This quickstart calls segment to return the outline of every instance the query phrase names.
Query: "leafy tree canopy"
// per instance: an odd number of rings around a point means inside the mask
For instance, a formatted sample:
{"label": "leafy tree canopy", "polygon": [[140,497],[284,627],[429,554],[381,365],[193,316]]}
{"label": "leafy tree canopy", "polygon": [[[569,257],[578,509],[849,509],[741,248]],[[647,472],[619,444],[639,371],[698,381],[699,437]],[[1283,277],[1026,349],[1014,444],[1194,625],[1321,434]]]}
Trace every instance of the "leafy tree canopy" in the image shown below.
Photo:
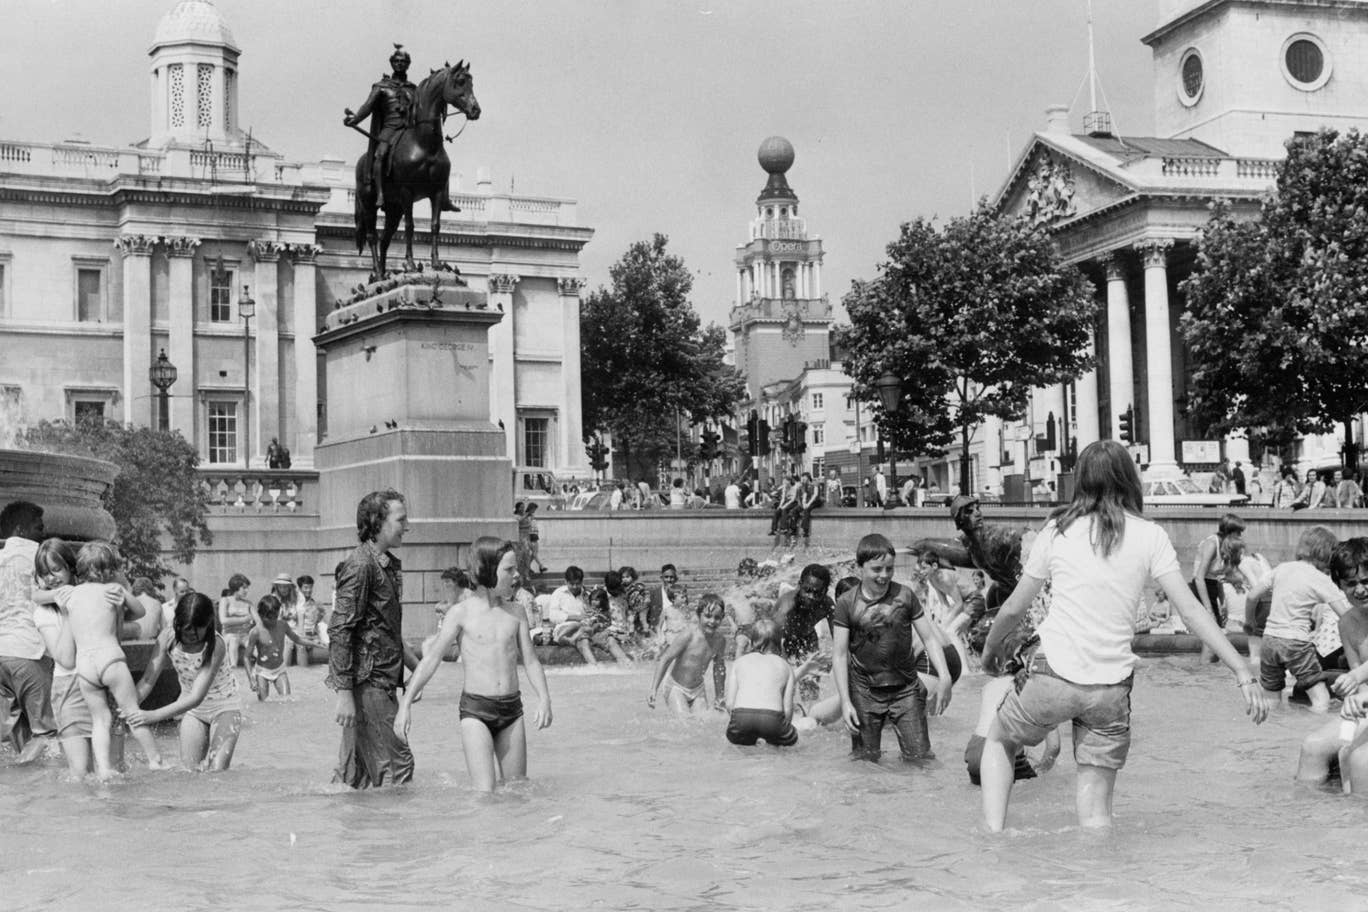
{"label": "leafy tree canopy", "polygon": [[635,242],[610,270],[611,287],[590,293],[581,309],[581,374],[583,421],[586,434],[608,430],[620,451],[652,456],[674,448],[676,410],[691,424],[731,415],[744,392],[744,383],[738,372],[724,362],[725,331],[717,325],[703,327],[688,298],[693,280],[681,258],[667,252],[667,237],[657,233],[650,242]]}
{"label": "leafy tree canopy", "polygon": [[1288,156],[1279,166],[1274,191],[1263,200],[1256,218],[1239,220],[1227,204],[1218,204],[1200,239],[1196,269],[1182,287],[1188,303],[1180,324],[1195,366],[1189,390],[1189,413],[1207,430],[1218,434],[1243,426],[1275,442],[1297,434],[1324,432],[1368,408],[1368,138],[1353,130],[1344,134],[1326,130],[1288,142]]}
{"label": "leafy tree canopy", "polygon": [[31,449],[92,456],[118,465],[119,473],[103,497],[103,505],[116,523],[115,543],[128,564],[129,576],[147,576],[157,581],[172,571],[162,560],[161,543],[164,535],[177,562],[190,564],[199,544],[212,544],[212,536],[207,526],[208,500],[196,469],[199,459],[194,447],[177,432],[160,431],[109,421],[43,422],[23,432],[22,442]]}
{"label": "leafy tree canopy", "polygon": [[[965,462],[972,429],[989,415],[1012,420],[1024,412],[1031,389],[1072,380],[1093,365],[1086,349],[1098,308],[1086,279],[1073,267],[1062,263],[1050,237],[1021,218],[997,215],[983,203],[969,216],[953,219],[940,228],[925,218],[905,223],[874,280],[855,283],[843,300],[852,322],[837,338],[851,351],[845,368],[855,381],[855,394],[873,404],[885,433],[897,448],[914,454],[939,455],[959,431]],[[901,403],[896,416],[882,413],[875,382],[888,369],[901,379]]]}

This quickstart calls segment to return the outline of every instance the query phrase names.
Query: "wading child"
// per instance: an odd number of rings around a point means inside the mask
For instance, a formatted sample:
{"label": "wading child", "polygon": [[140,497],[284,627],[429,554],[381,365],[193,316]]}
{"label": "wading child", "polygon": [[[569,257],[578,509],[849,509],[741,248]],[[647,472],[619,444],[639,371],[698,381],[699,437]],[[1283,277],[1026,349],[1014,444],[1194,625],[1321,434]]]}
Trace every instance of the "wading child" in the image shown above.
{"label": "wading child", "polygon": [[736,659],[726,685],[726,705],[732,710],[725,737],[733,744],[750,746],[762,739],[774,746],[793,746],[799,738],[792,724],[797,686],[794,672],[782,654],[778,625],[771,619],[760,619],[751,628],[754,650]]}
{"label": "wading child", "polygon": [[151,724],[181,715],[179,730],[181,762],[186,769],[219,771],[229,769],[241,728],[242,708],[236,676],[232,674],[226,661],[227,647],[223,636],[216,633],[214,604],[206,595],[189,591],[177,601],[171,629],[163,631],[152,658],[138,683],[139,698],[144,700],[152,690],[169,657],[180,684],[180,697],[170,704],[155,710],[139,711],[130,715],[130,723]]}
{"label": "wading child", "polygon": [[[69,770],[74,775],[83,776],[91,770],[92,717],[80,688],[75,668],[76,652],[67,618],[63,610],[72,592],[76,554],[72,547],[60,539],[50,538],[40,544],[35,555],[35,579],[41,588],[34,590],[32,599],[39,606],[34,613],[35,625],[54,664],[51,697],[57,732]],[[124,741],[122,726],[116,726],[111,732],[111,766],[122,767]],[[110,586],[107,596],[107,606],[112,610],[120,610],[124,603],[123,592]]]}
{"label": "wading child", "polygon": [[395,734],[407,741],[412,705],[441,662],[441,657],[452,644],[459,644],[465,675],[459,708],[461,737],[466,763],[474,789],[492,793],[498,779],[525,778],[527,768],[525,724],[517,668],[521,660],[539,703],[533,719],[539,729],[552,723],[551,701],[544,671],[532,644],[526,614],[511,602],[517,575],[517,555],[513,543],[490,537],[481,537],[471,546],[472,576],[477,588],[469,597],[449,607],[436,639],[415,670],[399,704],[394,723]]}
{"label": "wading child", "polygon": [[982,799],[987,828],[995,832],[1003,829],[1013,781],[1013,758],[1021,747],[1040,743],[1059,723],[1073,721],[1073,757],[1078,765],[1077,810],[1080,826],[1110,826],[1116,772],[1124,765],[1130,744],[1130,695],[1137,659],[1131,649],[1142,592],[1151,578],[1160,585],[1189,628],[1236,674],[1236,685],[1255,724],[1267,716],[1267,705],[1247,664],[1226,639],[1215,620],[1186,585],[1173,547],[1162,527],[1144,519],[1140,477],[1130,453],[1116,441],[1098,441],[1087,446],[1077,459],[1073,502],[1055,510],[1030,549],[1022,577],[992,624],[983,653],[984,670],[999,674],[1006,641],[1048,580],[1052,587],[1052,606],[1037,630],[1041,641],[1023,685],[1008,692],[990,726],[981,758]]}
{"label": "wading child", "polygon": [[697,623],[674,637],[658,660],[647,704],[654,709],[657,691],[669,671],[665,700],[677,716],[706,715],[709,711],[704,674],[710,663],[713,671],[714,697],[717,708],[725,708],[726,681],[725,658],[726,639],[720,630],[725,614],[725,605],[719,596],[709,593],[699,599],[696,611]]}
{"label": "wading child", "polygon": [[250,630],[245,643],[245,659],[248,682],[256,691],[259,701],[265,701],[273,682],[278,695],[289,697],[291,690],[285,662],[287,651],[285,645],[287,639],[303,648],[307,645],[282,617],[282,605],[277,595],[269,594],[260,599],[257,605],[257,613],[261,623]]}
{"label": "wading child", "polygon": [[[928,714],[938,715],[949,705],[953,680],[943,650],[934,646],[939,641],[917,598],[909,588],[891,580],[896,549],[884,535],[869,534],[858,542],[855,558],[862,583],[837,598],[833,620],[834,632],[833,673],[840,697],[842,714],[849,730],[859,738],[858,757],[877,762],[881,752],[882,731],[885,724],[893,725],[904,761],[917,762],[935,758],[929,742]],[[930,698],[916,668],[913,650],[913,631],[928,647],[926,653],[936,674],[936,689]]]}
{"label": "wading child", "polygon": [[1260,649],[1260,685],[1271,700],[1280,701],[1287,672],[1310,697],[1312,712],[1323,713],[1329,709],[1330,694],[1322,678],[1322,667],[1310,632],[1318,604],[1327,604],[1340,616],[1350,609],[1345,595],[1327,574],[1336,539],[1329,529],[1318,525],[1303,533],[1298,542],[1294,561],[1279,564],[1269,576],[1249,589],[1246,599],[1256,601],[1266,592],[1272,591],[1272,600]]}
{"label": "wading child", "polygon": [[1337,763],[1344,793],[1368,792],[1368,723],[1359,707],[1368,697],[1368,537],[1355,537],[1342,542],[1335,547],[1330,560],[1330,575],[1350,604],[1350,610],[1339,618],[1338,627],[1345,654],[1351,670],[1335,679],[1333,691],[1345,700],[1338,718],[1328,722],[1306,737],[1302,745],[1296,776],[1298,780],[1321,783],[1330,776],[1332,765]]}
{"label": "wading child", "polygon": [[[110,586],[118,587],[114,580],[119,571],[119,555],[113,545],[99,540],[84,544],[77,555],[76,572],[79,583],[70,595],[67,605],[68,621],[76,649],[76,670],[82,695],[91,713],[93,762],[99,778],[108,778],[113,772],[111,757],[111,733],[114,721],[106,695],[112,695],[124,717],[130,721],[139,709],[136,688],[117,634],[120,620],[119,610],[109,607]],[[152,731],[143,723],[132,727],[132,734],[144,751],[150,769],[165,768]]]}

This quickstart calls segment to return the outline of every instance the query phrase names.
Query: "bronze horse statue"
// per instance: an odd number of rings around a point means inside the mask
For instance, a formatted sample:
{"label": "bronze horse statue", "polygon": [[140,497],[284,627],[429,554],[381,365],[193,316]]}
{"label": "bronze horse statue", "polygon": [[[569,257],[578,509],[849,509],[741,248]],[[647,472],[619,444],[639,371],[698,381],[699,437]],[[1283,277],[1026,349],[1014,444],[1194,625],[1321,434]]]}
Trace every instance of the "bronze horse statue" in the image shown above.
{"label": "bronze horse statue", "polygon": [[370,151],[363,154],[356,163],[356,199],[354,213],[358,254],[369,244],[375,280],[384,278],[388,248],[402,216],[405,224],[405,267],[413,269],[413,204],[420,199],[428,199],[431,211],[431,266],[440,269],[439,250],[440,219],[443,208],[456,209],[449,203],[448,186],[451,164],[444,147],[442,128],[450,105],[473,121],[479,118],[482,110],[475,97],[469,64],[463,61],[434,70],[418,86],[407,126],[394,142],[384,177],[385,227],[377,242],[377,190],[371,177]]}

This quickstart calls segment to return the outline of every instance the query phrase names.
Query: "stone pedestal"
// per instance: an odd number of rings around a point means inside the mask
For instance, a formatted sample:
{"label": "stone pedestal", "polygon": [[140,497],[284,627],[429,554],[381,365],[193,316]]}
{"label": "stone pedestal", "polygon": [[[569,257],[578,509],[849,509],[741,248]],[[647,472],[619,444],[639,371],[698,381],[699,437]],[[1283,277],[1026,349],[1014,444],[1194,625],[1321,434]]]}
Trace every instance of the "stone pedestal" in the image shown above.
{"label": "stone pedestal", "polygon": [[[406,496],[411,527],[400,553],[405,569],[405,605],[434,604],[440,570],[465,562],[470,542],[482,534],[517,539],[512,513],[512,464],[506,452],[504,434],[490,420],[488,334],[504,315],[488,306],[485,293],[470,290],[450,275],[393,278],[365,289],[351,303],[334,311],[313,341],[323,353],[329,394],[328,435],[315,449],[315,465],[320,477],[318,544],[322,560],[338,560],[356,544],[355,514],[358,501],[368,492],[391,487]],[[405,634],[430,632],[429,611],[406,611]]]}

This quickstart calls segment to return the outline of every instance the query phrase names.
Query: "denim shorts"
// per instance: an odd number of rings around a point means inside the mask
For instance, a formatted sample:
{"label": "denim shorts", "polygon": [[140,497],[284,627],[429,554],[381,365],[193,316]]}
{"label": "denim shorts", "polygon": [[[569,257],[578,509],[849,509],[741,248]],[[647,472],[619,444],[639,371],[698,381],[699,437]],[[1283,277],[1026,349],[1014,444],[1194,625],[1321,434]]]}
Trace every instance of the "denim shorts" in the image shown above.
{"label": "denim shorts", "polygon": [[1280,693],[1285,685],[1285,673],[1291,672],[1298,685],[1309,687],[1319,681],[1323,670],[1314,645],[1308,641],[1300,641],[1265,635],[1260,650],[1260,684],[1263,689]]}
{"label": "denim shorts", "polygon": [[998,710],[997,721],[1006,741],[1022,746],[1038,745],[1049,732],[1065,721],[1073,722],[1073,751],[1076,764],[1119,770],[1124,766],[1130,745],[1130,698],[1134,674],[1115,684],[1078,684],[1059,677],[1049,666],[1044,655],[1037,652],[1032,661],[1027,679],[1019,689],[1009,692]]}

